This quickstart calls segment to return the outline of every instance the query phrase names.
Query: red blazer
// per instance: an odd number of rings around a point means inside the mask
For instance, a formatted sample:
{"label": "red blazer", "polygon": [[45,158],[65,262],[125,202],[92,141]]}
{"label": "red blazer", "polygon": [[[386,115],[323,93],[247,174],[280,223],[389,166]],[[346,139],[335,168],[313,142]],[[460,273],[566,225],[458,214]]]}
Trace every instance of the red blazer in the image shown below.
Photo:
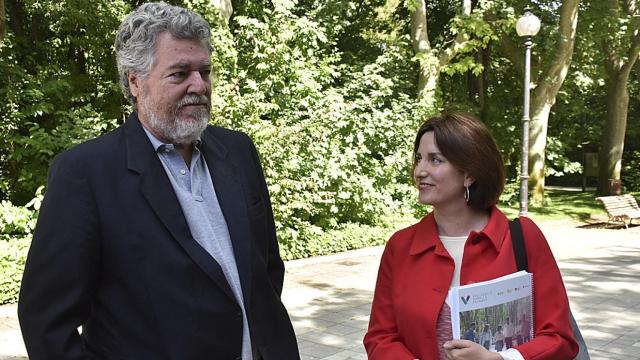
{"label": "red blazer", "polygon": [[[363,341],[370,359],[397,360],[418,358],[422,360],[439,359],[436,331],[437,320],[451,283],[455,265],[439,238],[433,214],[429,214],[418,223],[395,233],[388,242],[382,256],[372,307],[369,327]],[[522,227],[528,255],[529,271],[533,273],[535,314],[534,329],[535,338],[528,343],[514,347],[527,359],[573,359],[578,350],[569,322],[569,305],[560,272],[544,236],[537,226],[528,218],[521,218]],[[493,207],[487,226],[480,232],[471,232],[465,245],[460,277],[461,285],[492,279],[517,271],[507,219],[501,211]]]}

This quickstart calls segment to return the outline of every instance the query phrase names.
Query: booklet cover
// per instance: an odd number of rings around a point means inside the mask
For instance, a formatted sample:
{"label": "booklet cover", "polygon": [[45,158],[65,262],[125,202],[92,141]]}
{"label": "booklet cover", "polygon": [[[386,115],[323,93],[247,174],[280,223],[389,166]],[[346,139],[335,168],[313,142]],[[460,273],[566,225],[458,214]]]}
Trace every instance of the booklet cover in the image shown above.
{"label": "booklet cover", "polygon": [[533,281],[532,274],[525,271],[521,271],[495,279],[463,286],[451,287],[446,301],[451,310],[451,319],[454,339],[465,339],[474,341],[491,351],[501,351],[526,342],[533,338]]}

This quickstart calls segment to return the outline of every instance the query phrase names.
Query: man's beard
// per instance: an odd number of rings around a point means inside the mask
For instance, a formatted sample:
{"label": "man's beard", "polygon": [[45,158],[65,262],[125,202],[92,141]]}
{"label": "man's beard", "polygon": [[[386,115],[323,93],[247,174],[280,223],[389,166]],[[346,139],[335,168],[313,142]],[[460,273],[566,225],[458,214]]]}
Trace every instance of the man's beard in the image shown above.
{"label": "man's beard", "polygon": [[[207,125],[210,117],[210,103],[208,98],[204,95],[187,95],[174,107],[163,114],[156,111],[158,107],[148,100],[143,102],[144,111],[148,116],[148,125],[156,135],[173,144],[180,145],[187,145],[191,144],[200,137]],[[179,113],[183,106],[194,104],[201,104],[204,103],[208,105],[200,107],[189,115],[186,119],[179,119]]]}

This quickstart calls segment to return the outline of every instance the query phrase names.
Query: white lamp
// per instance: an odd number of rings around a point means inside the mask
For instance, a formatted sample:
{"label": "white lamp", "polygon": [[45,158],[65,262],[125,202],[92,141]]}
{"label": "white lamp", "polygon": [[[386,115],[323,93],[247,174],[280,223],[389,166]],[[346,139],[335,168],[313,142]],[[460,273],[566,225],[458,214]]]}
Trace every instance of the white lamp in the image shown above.
{"label": "white lamp", "polygon": [[539,18],[532,13],[530,9],[525,9],[524,15],[517,20],[516,28],[517,34],[521,37],[528,37],[535,36],[539,32],[541,25]]}
{"label": "white lamp", "polygon": [[530,89],[530,58],[532,42],[532,37],[539,32],[541,24],[539,18],[534,15],[530,9],[525,9],[523,16],[518,19],[516,26],[516,30],[519,36],[524,38],[525,50],[524,88],[523,128],[522,135],[522,161],[520,192],[520,216],[527,216],[528,212],[528,164],[529,142],[529,119]]}

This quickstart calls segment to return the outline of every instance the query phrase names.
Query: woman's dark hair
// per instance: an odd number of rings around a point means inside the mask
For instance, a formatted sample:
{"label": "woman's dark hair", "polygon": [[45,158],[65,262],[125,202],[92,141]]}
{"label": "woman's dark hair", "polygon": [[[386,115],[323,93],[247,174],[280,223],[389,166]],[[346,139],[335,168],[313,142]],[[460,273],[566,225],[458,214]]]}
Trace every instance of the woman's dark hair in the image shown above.
{"label": "woman's dark hair", "polygon": [[[453,112],[430,118],[423,123],[418,130],[414,144],[414,155],[418,150],[419,144],[422,137],[426,132],[433,131],[435,142],[443,156],[457,168],[475,179],[474,183],[469,188],[469,197],[468,206],[480,210],[486,210],[496,204],[505,184],[505,173],[502,157],[497,148],[495,140],[483,122],[471,114],[460,112]],[[414,156],[412,170],[417,164]]]}

